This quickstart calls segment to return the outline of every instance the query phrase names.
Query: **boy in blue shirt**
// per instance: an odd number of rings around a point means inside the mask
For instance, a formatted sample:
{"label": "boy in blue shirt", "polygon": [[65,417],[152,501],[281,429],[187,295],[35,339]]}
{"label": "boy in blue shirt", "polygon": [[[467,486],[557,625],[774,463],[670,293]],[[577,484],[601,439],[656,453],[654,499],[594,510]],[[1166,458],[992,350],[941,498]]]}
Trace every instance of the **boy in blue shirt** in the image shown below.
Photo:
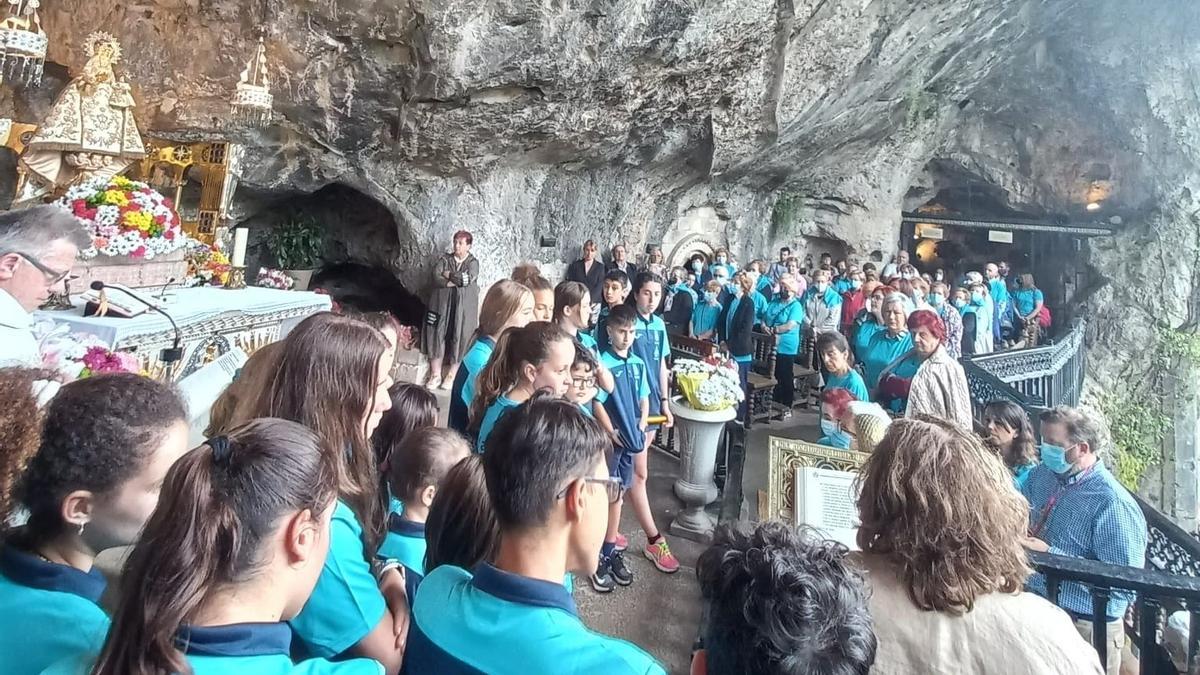
{"label": "boy in blue shirt", "polygon": [[[673,426],[673,417],[669,405],[670,370],[667,362],[671,352],[668,334],[663,320],[654,313],[662,297],[663,279],[649,271],[638,275],[635,285],[635,338],[630,350],[646,363],[649,388],[649,417],[665,416],[664,429]],[[646,490],[646,480],[648,476],[648,452],[643,451],[634,457],[634,479],[629,495],[636,515],[647,537],[647,545],[642,553],[661,571],[669,574],[678,571],[679,563],[670,551],[668,544],[655,525]],[[647,429],[643,450],[648,450],[656,435],[656,429]],[[616,546],[623,549],[628,546],[627,538],[617,533]]]}
{"label": "boy in blue shirt", "polygon": [[665,670],[650,656],[633,644],[592,632],[581,622],[573,599],[561,582],[567,571],[590,574],[594,571],[611,502],[620,499],[619,481],[609,476],[603,458],[611,443],[599,426],[587,418],[573,402],[537,395],[501,418],[488,451],[482,458],[484,474],[500,532],[500,543],[494,564],[483,563],[472,572],[448,564],[437,567],[424,579],[415,596],[405,659],[406,673],[487,673],[493,675],[590,675],[594,673],[665,675]]}
{"label": "boy in blue shirt", "polygon": [[629,277],[624,271],[613,269],[606,274],[603,285],[603,302],[597,318],[594,336],[601,354],[608,348],[608,334],[606,330],[606,323],[612,308],[624,304],[629,292]]}
{"label": "boy in blue shirt", "polygon": [[388,519],[388,532],[379,549],[380,557],[398,560],[408,568],[424,576],[426,544],[425,522],[439,486],[450,468],[470,454],[470,447],[465,438],[450,429],[428,427],[417,429],[409,433],[388,459],[388,480],[391,493],[396,496],[406,505],[402,513],[390,513]]}

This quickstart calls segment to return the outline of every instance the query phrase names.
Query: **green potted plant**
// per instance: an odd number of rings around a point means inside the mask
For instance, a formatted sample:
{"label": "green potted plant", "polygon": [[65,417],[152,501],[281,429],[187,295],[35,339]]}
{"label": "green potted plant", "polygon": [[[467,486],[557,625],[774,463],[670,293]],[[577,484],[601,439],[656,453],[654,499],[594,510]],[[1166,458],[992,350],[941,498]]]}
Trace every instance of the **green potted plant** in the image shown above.
{"label": "green potted plant", "polygon": [[310,216],[293,216],[273,230],[268,237],[266,243],[268,249],[282,270],[296,281],[295,290],[307,290],[313,273],[324,250],[324,232],[322,226]]}

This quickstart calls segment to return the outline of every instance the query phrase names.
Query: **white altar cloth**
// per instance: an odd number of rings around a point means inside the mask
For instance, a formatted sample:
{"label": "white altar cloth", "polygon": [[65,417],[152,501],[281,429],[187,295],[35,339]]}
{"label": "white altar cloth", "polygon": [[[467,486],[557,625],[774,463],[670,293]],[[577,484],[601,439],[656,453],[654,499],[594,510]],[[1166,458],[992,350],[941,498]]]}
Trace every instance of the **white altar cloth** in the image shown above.
{"label": "white altar cloth", "polygon": [[[175,379],[185,377],[236,346],[249,354],[264,345],[282,338],[306,316],[332,308],[330,298],[322,294],[249,287],[237,291],[211,287],[171,290],[165,308],[179,326],[184,342],[184,361],[172,374]],[[158,312],[148,312],[132,318],[98,317],[82,317],[84,302],[79,296],[73,296],[74,310],[35,311],[34,321],[49,319],[68,326],[71,333],[90,333],[106,343],[111,349],[136,351],[150,371],[156,366],[159,350],[172,345],[175,336],[169,321]],[[121,291],[109,290],[116,296]]]}

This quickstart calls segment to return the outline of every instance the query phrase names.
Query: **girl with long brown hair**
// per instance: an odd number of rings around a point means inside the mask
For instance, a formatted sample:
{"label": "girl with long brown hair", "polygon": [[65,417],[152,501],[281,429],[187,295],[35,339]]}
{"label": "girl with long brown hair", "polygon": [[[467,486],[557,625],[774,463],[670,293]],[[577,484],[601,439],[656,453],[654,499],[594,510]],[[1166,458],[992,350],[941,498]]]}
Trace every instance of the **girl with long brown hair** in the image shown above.
{"label": "girl with long brown hair", "polygon": [[554,287],[547,279],[542,276],[538,267],[531,263],[522,263],[514,268],[511,278],[529,288],[534,294],[534,303],[533,321],[551,321],[554,315],[555,305],[555,292]]}
{"label": "girl with long brown hair", "polygon": [[1022,590],[1031,572],[1022,542],[1028,528],[1029,506],[1013,486],[1010,473],[976,436],[949,422],[924,415],[895,421],[862,468],[858,506],[861,523],[856,540],[863,551],[859,559],[872,588],[870,603],[879,647],[873,672],[885,675],[920,672],[995,674],[1008,673],[1100,673],[1096,651],[1080,636],[1069,617],[1046,600]]}
{"label": "girl with long brown hair", "polygon": [[[146,675],[293,672],[290,655],[291,631],[284,621],[295,616],[305,604],[319,576],[330,545],[330,524],[337,496],[337,464],[312,432],[299,424],[277,419],[259,419],[233,429],[228,436],[217,436],[184,457],[167,474],[159,504],[123,568],[123,577],[138,582],[125,584],[107,640],[92,673],[96,675]],[[305,664],[320,673],[379,674],[380,665],[365,658],[335,663]],[[60,672],[76,672],[63,665]]]}
{"label": "girl with long brown hair", "polygon": [[515,281],[502,279],[489,288],[480,311],[479,327],[457,373],[451,393],[448,414],[448,427],[466,435],[470,425],[470,409],[475,395],[476,379],[488,363],[498,339],[507,329],[524,326],[532,320],[534,308],[534,296],[529,288]]}
{"label": "girl with long brown hair", "polygon": [[377,330],[358,320],[323,312],[305,319],[287,337],[276,375],[260,396],[250,415],[254,418],[273,417],[298,422],[314,432],[331,458],[336,471],[338,497],[333,514],[330,553],[312,596],[301,612],[290,621],[304,656],[332,657],[347,654],[370,657],[382,662],[390,673],[399,670],[408,618],[403,575],[394,569],[372,571],[372,562],[384,533],[385,515],[378,492],[379,480],[374,453],[368,440],[392,402],[388,395],[391,363],[386,359],[387,341]]}
{"label": "girl with long brown hair", "polygon": [[[78,380],[62,387],[47,406],[39,440],[27,426],[23,433],[39,445],[20,478],[13,505],[23,506],[29,518],[23,525],[2,531],[3,546],[0,550],[0,671],[17,674],[36,673],[60,659],[98,651],[110,622],[99,602],[107,584],[94,562],[100,552],[134,543],[157,502],[163,477],[188,446],[187,415],[181,400],[170,387],[134,374],[110,374]],[[36,407],[20,411],[30,420],[37,419]],[[4,428],[4,434],[22,433],[18,426]],[[5,400],[5,406],[19,406],[19,397]]]}
{"label": "girl with long brown hair", "polygon": [[477,431],[477,451],[482,452],[492,428],[507,411],[521,404],[543,389],[548,390],[557,398],[561,398],[570,386],[570,369],[574,359],[574,342],[569,335],[555,324],[547,322],[535,322],[521,328],[507,331],[500,339],[493,357],[480,376],[478,392],[471,410],[472,430]]}
{"label": "girl with long brown hair", "polygon": [[591,318],[592,300],[586,287],[581,282],[565,281],[558,284],[554,292],[554,322],[569,335],[590,351],[597,361],[596,377],[598,386],[606,392],[611,393],[614,387],[613,377],[610,371],[599,363],[600,353],[597,341],[588,331]]}

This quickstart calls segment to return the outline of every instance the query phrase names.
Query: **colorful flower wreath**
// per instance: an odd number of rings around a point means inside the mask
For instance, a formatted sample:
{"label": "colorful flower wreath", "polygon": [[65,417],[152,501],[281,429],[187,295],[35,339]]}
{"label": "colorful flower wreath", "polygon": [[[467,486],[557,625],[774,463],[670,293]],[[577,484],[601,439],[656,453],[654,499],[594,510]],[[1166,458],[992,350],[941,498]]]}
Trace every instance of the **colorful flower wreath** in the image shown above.
{"label": "colorful flower wreath", "polygon": [[129,180],[121,175],[108,180],[92,180],[70,188],[56,204],[74,215],[85,227],[93,239],[93,248],[82,252],[83,257],[93,257],[98,254],[110,256],[127,256],[149,260],[183,248],[188,240],[182,229],[180,219],[171,201],[145,183]]}

